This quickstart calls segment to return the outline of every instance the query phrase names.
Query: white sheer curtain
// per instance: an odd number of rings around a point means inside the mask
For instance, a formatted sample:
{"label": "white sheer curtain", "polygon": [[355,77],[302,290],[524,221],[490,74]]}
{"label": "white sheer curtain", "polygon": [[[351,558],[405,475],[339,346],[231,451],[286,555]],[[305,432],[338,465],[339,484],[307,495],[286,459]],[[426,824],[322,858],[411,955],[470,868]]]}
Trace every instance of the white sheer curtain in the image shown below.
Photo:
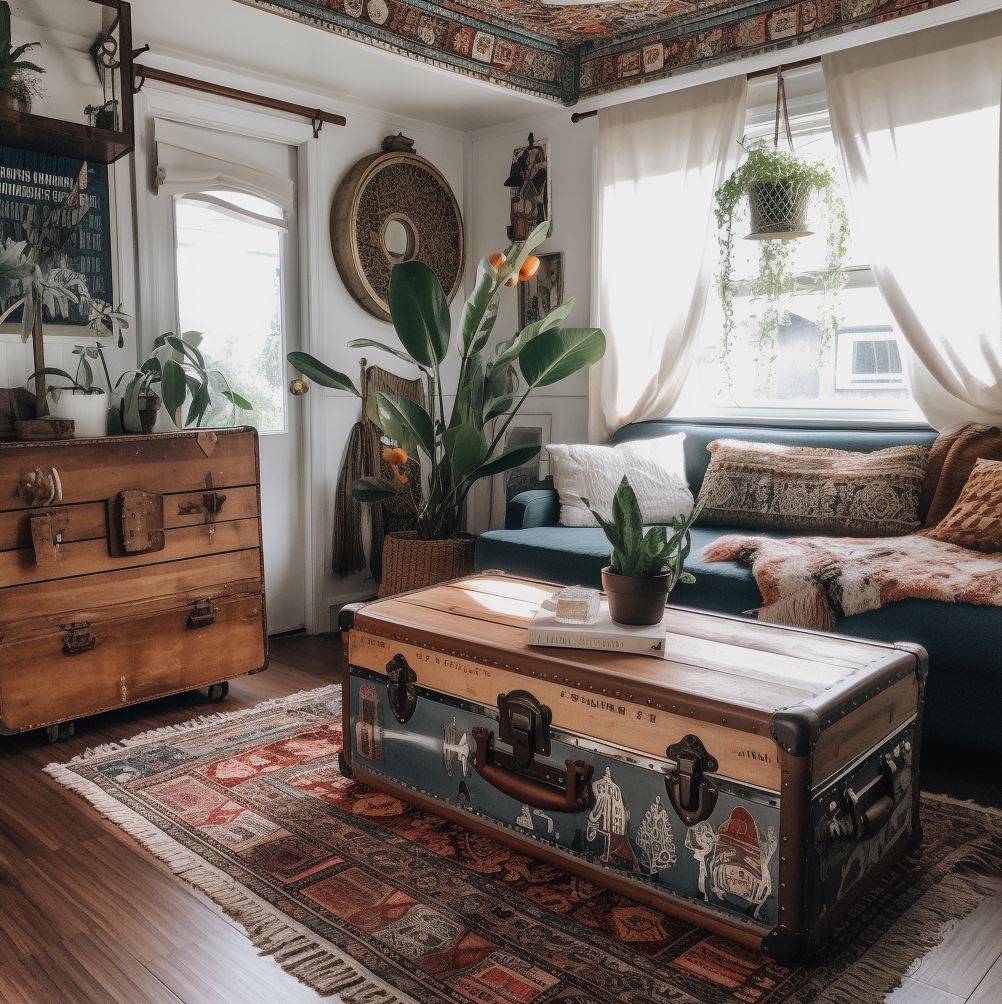
{"label": "white sheer curtain", "polygon": [[595,314],[609,341],[605,358],[590,371],[589,432],[592,442],[604,442],[625,423],[665,416],[677,399],[687,374],[712,275],[716,250],[713,196],[716,189],[736,165],[745,121],[746,80],[741,76],[613,107],[599,111],[597,256]]}
{"label": "white sheer curtain", "polygon": [[933,428],[949,433],[968,423],[1002,423],[1002,295],[1000,189],[1002,174],[1002,14],[995,13],[825,56],[823,66],[833,131],[840,147],[849,183],[853,226],[865,242],[881,290],[910,348],[910,371],[914,397]]}

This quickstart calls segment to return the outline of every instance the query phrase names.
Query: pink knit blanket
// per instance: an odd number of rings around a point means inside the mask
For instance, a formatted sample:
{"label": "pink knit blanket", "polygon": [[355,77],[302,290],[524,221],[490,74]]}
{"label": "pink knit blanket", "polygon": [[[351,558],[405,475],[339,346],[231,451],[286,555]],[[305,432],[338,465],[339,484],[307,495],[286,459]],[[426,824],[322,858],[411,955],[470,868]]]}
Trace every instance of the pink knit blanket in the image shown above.
{"label": "pink knit blanket", "polygon": [[808,537],[780,540],[754,536],[729,535],[705,547],[704,558],[708,561],[733,560],[750,567],[763,599],[763,606],[747,613],[766,622],[830,631],[839,619],[907,599],[926,599],[987,606],[1002,606],[1002,555],[986,555],[917,535],[877,539]]}

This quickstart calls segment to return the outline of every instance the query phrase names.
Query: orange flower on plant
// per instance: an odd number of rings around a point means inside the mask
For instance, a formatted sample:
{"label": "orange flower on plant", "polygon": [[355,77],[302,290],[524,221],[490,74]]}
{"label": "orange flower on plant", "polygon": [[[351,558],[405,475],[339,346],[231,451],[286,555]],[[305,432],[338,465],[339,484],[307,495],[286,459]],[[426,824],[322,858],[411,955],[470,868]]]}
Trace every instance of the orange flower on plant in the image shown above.
{"label": "orange flower on plant", "polygon": [[525,282],[532,278],[538,270],[540,263],[540,259],[534,255],[530,255],[525,260],[519,272],[518,277],[519,281]]}
{"label": "orange flower on plant", "polygon": [[488,263],[498,272],[504,264],[506,260],[505,254],[499,251],[494,251],[488,257]]}
{"label": "orange flower on plant", "polygon": [[383,459],[391,469],[396,480],[400,485],[405,485],[409,483],[409,476],[400,469],[409,462],[409,457],[407,451],[400,447],[387,447],[382,452]]}

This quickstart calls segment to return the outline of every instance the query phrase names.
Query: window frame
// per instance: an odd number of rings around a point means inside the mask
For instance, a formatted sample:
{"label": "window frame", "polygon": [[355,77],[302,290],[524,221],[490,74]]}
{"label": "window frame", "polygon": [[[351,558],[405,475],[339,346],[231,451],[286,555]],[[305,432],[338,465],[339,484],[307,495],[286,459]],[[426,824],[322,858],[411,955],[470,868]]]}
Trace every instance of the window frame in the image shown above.
{"label": "window frame", "polygon": [[[289,261],[289,249],[294,239],[293,231],[296,214],[292,213],[286,221],[286,226],[280,230],[279,245],[279,311],[281,319],[281,342],[280,357],[283,371],[282,388],[285,402],[282,411],[282,427],[273,429],[261,429],[254,426],[259,436],[283,435],[289,431],[289,412],[287,395],[284,395],[284,388],[287,381],[287,345],[290,326],[295,320],[290,311],[289,283],[294,280],[299,281],[295,275],[290,278]],[[175,331],[180,331],[180,278],[178,272],[178,252],[179,248],[177,224],[179,203],[186,200],[197,205],[204,205],[197,197],[220,189],[167,196],[170,202],[173,299],[173,306],[176,323]],[[233,187],[225,190],[254,197],[262,198],[255,193]],[[267,225],[254,222],[253,213],[245,215],[248,225]]]}
{"label": "window frame", "polygon": [[[929,429],[928,425],[913,399],[896,398],[885,406],[868,401],[865,407],[855,408],[809,407],[795,401],[785,405],[730,406],[708,405],[698,409],[679,403],[674,406],[666,417],[675,420],[709,424],[720,422],[736,425],[763,426],[774,425],[813,428],[844,428]],[[831,125],[820,68],[813,68],[804,76],[818,80],[811,91],[789,101],[791,131],[795,137],[809,135],[817,131],[831,132]],[[747,107],[745,139],[772,138],[775,118],[775,91],[773,83],[771,99],[767,99],[768,87],[760,92],[763,98]],[[871,265],[847,265],[847,288],[877,287]],[[708,296],[717,295],[712,284]],[[903,357],[903,369],[907,375],[907,362]]]}

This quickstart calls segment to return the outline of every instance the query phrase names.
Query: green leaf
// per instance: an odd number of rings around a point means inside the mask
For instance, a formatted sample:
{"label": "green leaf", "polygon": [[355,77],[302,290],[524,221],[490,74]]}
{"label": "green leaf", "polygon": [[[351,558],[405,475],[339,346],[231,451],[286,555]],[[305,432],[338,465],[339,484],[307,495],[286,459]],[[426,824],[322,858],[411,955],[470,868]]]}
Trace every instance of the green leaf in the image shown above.
{"label": "green leaf", "polygon": [[605,337],[601,329],[585,328],[581,329],[552,329],[541,333],[524,345],[518,355],[519,366],[526,383],[533,388],[551,385],[596,362],[605,354]]}
{"label": "green leaf", "polygon": [[349,341],[348,346],[352,348],[374,348],[392,355],[412,365],[418,365],[415,359],[405,352],[376,340],[365,338],[357,338]]}
{"label": "green leaf", "polygon": [[387,436],[395,440],[411,453],[419,446],[430,459],[434,454],[434,431],[431,417],[419,404],[405,397],[380,392],[375,395],[377,402],[378,425]]}
{"label": "green leaf", "polygon": [[683,571],[678,577],[678,582],[690,585],[696,583],[696,578],[691,572]]}
{"label": "green leaf", "polygon": [[[182,333],[180,337],[187,345],[197,349],[203,341],[203,334],[198,331],[190,330]],[[127,327],[127,324],[123,325]]]}
{"label": "green leaf", "polygon": [[411,260],[394,266],[391,272],[388,296],[391,320],[405,350],[421,365],[431,367],[442,361],[448,351],[451,334],[451,319],[445,295],[435,272],[421,261]]}
{"label": "green leaf", "polygon": [[500,416],[508,413],[514,405],[516,400],[514,396],[509,395],[492,399],[485,409],[484,416],[485,423]]}
{"label": "green leaf", "polygon": [[379,502],[392,497],[398,494],[397,488],[375,477],[368,477],[354,480],[352,490],[352,497],[357,501],[365,503]]}
{"label": "green leaf", "polygon": [[458,483],[466,478],[483,463],[487,448],[482,429],[465,424],[450,428],[443,433],[442,440]]}
{"label": "green leaf", "polygon": [[484,399],[485,383],[482,359],[478,353],[468,359],[462,369],[461,382],[458,387],[455,405],[450,426],[469,424],[482,428],[484,423]]}
{"label": "green leaf", "polygon": [[245,398],[236,392],[227,388],[222,391],[222,395],[232,404],[240,410],[249,411],[253,411],[253,405]]}
{"label": "green leaf", "polygon": [[475,288],[463,307],[460,326],[462,350],[465,357],[482,350],[489,339],[495,323],[500,295],[500,289],[497,285],[497,274],[486,258],[481,261]]}
{"label": "green leaf", "polygon": [[185,421],[185,427],[197,427],[200,423],[208,409],[211,401],[208,385],[203,383],[199,383],[194,387],[188,385],[192,393],[190,406]]}
{"label": "green leaf", "polygon": [[163,367],[163,374],[161,383],[164,405],[177,425],[181,423],[177,417],[187,395],[187,386],[183,367],[173,359],[168,359]]}
{"label": "green leaf", "polygon": [[524,241],[515,244],[508,255],[507,259],[499,274],[502,279],[518,273],[525,261],[534,251],[549,236],[550,224],[547,220],[536,226]]}
{"label": "green leaf", "polygon": [[287,357],[291,366],[303,375],[319,385],[348,392],[360,398],[361,395],[350,378],[338,371],[333,370],[308,353],[298,352],[290,352]]}
{"label": "green leaf", "polygon": [[200,370],[204,371],[205,365],[204,359],[200,351],[196,348],[187,344],[182,338],[175,336],[169,336],[166,340],[167,344],[182,356],[187,358]]}
{"label": "green leaf", "polygon": [[474,481],[493,476],[523,465],[534,459],[540,453],[542,446],[537,444],[511,447],[493,459],[480,466],[469,476],[469,480]]}
{"label": "green leaf", "polygon": [[[624,475],[613,499],[613,520],[621,532],[628,561],[632,564],[634,555],[643,550],[643,519],[635,493]],[[632,572],[626,574],[637,574]]]}

